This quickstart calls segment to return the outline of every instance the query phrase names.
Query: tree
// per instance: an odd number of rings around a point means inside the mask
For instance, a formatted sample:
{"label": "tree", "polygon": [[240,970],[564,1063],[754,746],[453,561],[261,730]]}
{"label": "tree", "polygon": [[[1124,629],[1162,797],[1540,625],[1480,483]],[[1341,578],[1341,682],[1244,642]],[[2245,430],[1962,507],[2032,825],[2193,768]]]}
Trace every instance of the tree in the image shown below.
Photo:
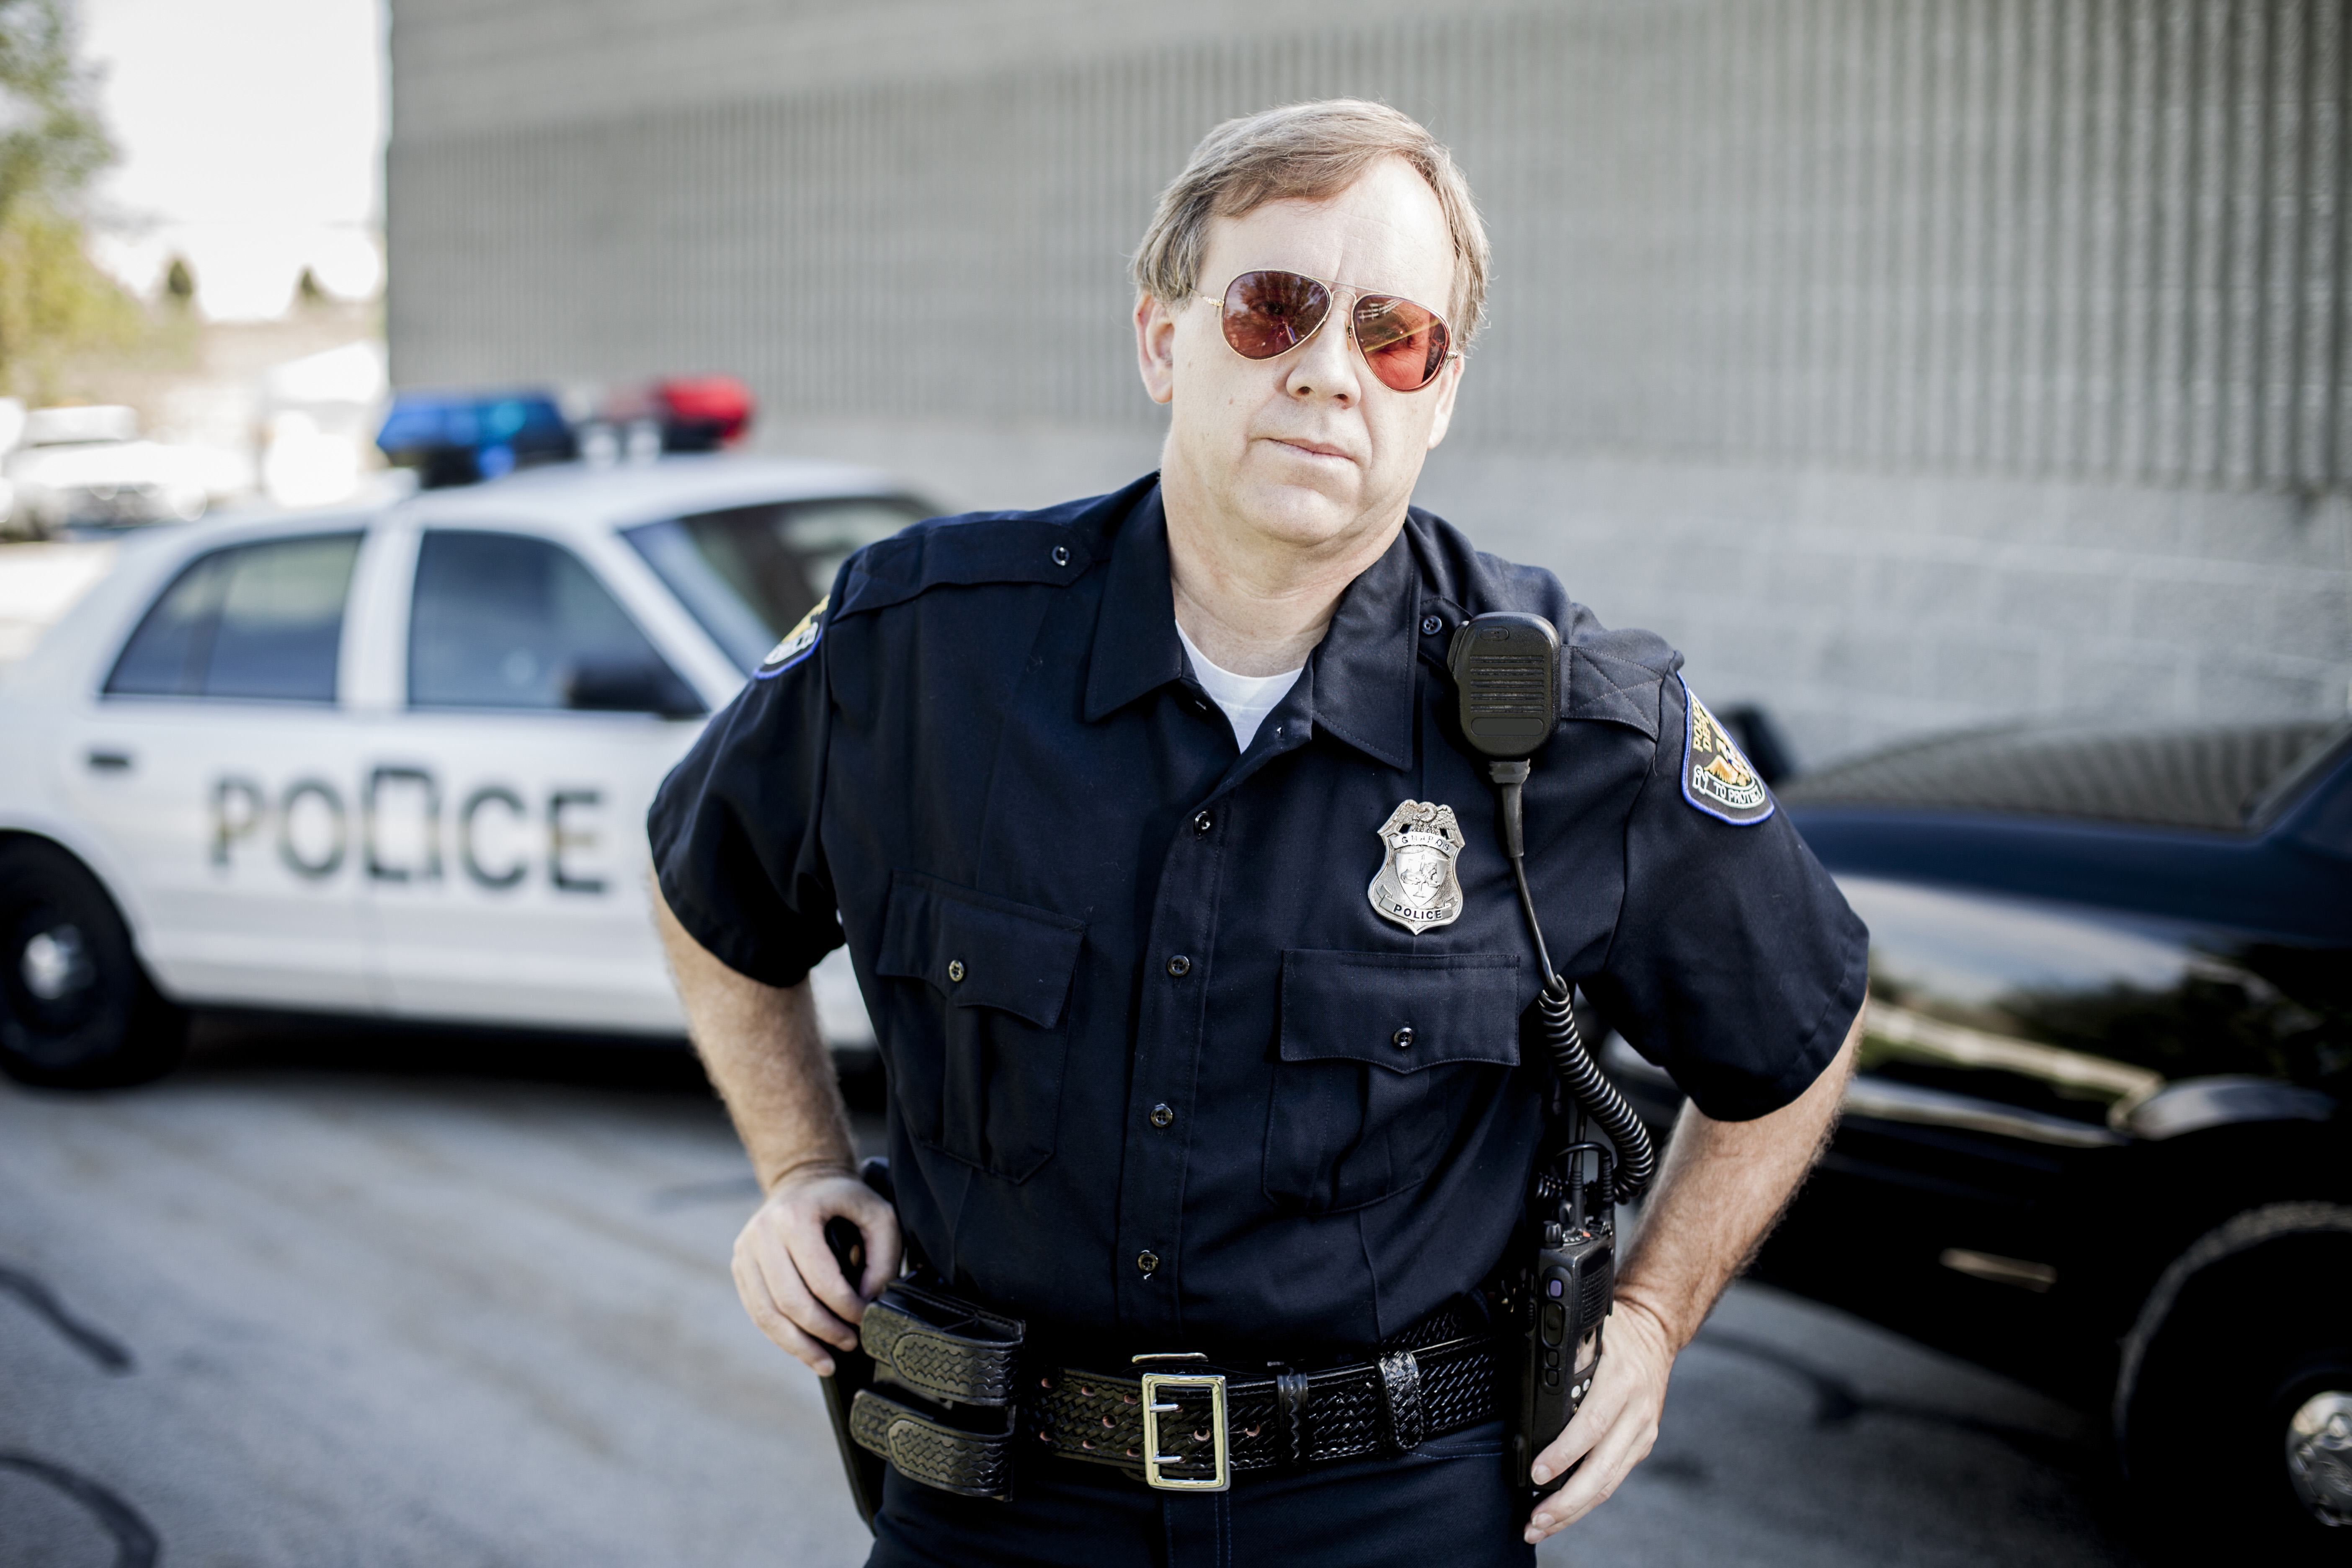
{"label": "tree", "polygon": [[71,20],[61,0],[0,0],[0,221],[5,221],[21,198],[43,195],[54,200],[77,190],[113,156],[113,149],[89,102],[90,74],[74,61]]}
{"label": "tree", "polygon": [[163,282],[164,294],[173,306],[184,308],[192,303],[195,289],[194,276],[184,258],[174,254],[169,262]]}
{"label": "tree", "polygon": [[111,159],[114,151],[91,105],[92,75],[75,59],[73,22],[66,0],[0,0],[0,390],[45,392],[62,358],[79,349],[127,339],[138,327],[131,302],[88,258],[74,200],[93,174]]}

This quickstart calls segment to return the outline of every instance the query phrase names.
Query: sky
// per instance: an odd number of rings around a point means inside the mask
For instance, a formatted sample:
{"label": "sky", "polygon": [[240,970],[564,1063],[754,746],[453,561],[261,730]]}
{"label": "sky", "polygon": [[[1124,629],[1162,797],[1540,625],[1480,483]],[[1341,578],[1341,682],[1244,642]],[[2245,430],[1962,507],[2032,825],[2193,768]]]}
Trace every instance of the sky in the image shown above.
{"label": "sky", "polygon": [[266,319],[285,313],[305,265],[331,294],[367,297],[381,288],[382,152],[388,115],[383,0],[80,0],[81,58],[100,70],[100,109],[121,156],[94,184],[92,254],[132,289],[152,296],[174,253],[188,259],[202,311],[215,320]]}

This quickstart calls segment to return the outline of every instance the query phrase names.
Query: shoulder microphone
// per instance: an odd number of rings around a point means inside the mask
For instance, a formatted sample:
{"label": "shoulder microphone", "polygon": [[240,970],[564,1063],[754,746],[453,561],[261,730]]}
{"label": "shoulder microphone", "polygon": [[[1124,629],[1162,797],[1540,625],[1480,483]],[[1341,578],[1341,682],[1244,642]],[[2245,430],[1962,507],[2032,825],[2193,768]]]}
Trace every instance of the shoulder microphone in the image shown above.
{"label": "shoulder microphone", "polygon": [[[1458,725],[1466,746],[1485,758],[1498,796],[1498,830],[1544,979],[1536,1006],[1548,1055],[1575,1109],[1564,1135],[1555,1127],[1529,1184],[1526,1228],[1531,1245],[1503,1273],[1504,1307],[1520,1339],[1519,1396],[1512,1444],[1517,1480],[1537,1497],[1558,1489],[1566,1473],[1538,1488],[1531,1477],[1532,1461],[1562,1432],[1591,1387],[1613,1295],[1616,1198],[1635,1196],[1647,1184],[1655,1163],[1646,1127],[1591,1059],[1578,1033],[1569,982],[1552,968],[1525,870],[1523,791],[1535,752],[1548,743],[1559,723],[1562,703],[1559,636],[1547,618],[1521,612],[1493,612],[1465,620],[1451,643],[1447,664],[1456,684]],[[1585,1141],[1581,1122],[1588,1112],[1608,1136],[1608,1144]],[[1584,1176],[1586,1155],[1592,1157],[1595,1178],[1589,1188]]]}

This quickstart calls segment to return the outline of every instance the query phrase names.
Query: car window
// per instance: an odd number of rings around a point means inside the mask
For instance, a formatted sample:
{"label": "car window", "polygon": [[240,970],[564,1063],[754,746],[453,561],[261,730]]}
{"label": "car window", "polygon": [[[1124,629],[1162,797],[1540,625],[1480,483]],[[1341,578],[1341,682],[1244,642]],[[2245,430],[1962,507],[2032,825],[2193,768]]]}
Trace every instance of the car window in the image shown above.
{"label": "car window", "polygon": [[192,696],[329,702],[335,700],[343,614],[362,534],[348,532],[269,541],[216,550],[190,563],[159,596],[126,645],[103,689],[110,694]]}
{"label": "car window", "polygon": [[866,497],[754,505],[694,514],[629,529],[624,534],[730,657],[749,673],[783,635],[825,594],[842,563],[857,549],[887,537],[932,512],[911,498]]}
{"label": "car window", "polygon": [[408,646],[408,700],[410,707],[625,710],[684,714],[702,711],[701,704],[593,573],[571,552],[548,541],[501,532],[436,530],[423,535],[415,573]]}

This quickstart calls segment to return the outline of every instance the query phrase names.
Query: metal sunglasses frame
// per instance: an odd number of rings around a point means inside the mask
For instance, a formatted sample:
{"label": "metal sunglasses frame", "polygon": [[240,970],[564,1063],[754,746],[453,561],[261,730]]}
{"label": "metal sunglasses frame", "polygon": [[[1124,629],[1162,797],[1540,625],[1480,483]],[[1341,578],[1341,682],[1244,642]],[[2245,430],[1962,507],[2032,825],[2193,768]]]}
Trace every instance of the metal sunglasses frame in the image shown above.
{"label": "metal sunglasses frame", "polygon": [[[1345,313],[1349,341],[1377,381],[1387,389],[1409,395],[1427,389],[1436,382],[1447,363],[1461,359],[1461,353],[1452,347],[1452,325],[1444,315],[1407,297],[1384,290],[1366,289],[1357,286],[1344,285],[1286,268],[1252,268],[1233,275],[1223,294],[1212,296],[1196,289],[1196,296],[1219,306],[1221,329],[1226,297],[1239,279],[1259,273],[1276,273],[1307,280],[1324,289],[1331,302],[1322,320],[1288,348],[1262,359],[1250,359],[1225,338],[1229,350],[1250,363],[1266,363],[1307,346],[1334,315]],[[1445,331],[1448,348],[1437,369],[1418,385],[1408,389],[1394,388],[1381,380],[1354,331],[1353,310],[1366,298],[1396,300],[1427,312]],[[1342,291],[1354,296],[1345,311],[1339,310]]]}

